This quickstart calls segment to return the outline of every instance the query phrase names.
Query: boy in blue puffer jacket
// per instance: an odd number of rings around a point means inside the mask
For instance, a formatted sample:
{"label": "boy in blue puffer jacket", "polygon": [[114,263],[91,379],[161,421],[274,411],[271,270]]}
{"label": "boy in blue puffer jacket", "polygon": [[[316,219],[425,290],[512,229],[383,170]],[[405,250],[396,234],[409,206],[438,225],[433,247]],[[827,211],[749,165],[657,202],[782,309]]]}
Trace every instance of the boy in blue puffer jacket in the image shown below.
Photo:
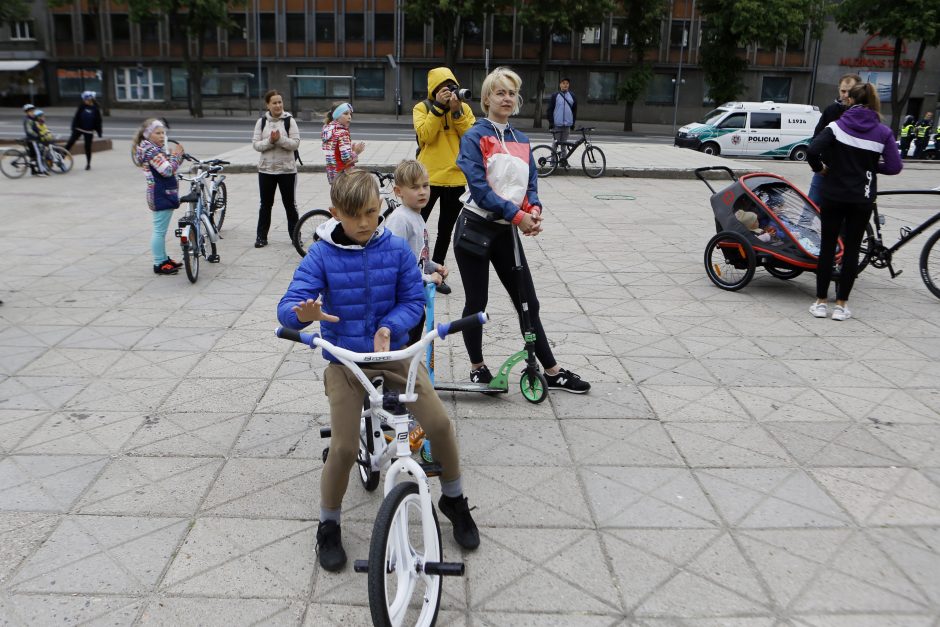
{"label": "boy in blue puffer jacket", "polygon": [[[423,285],[417,262],[407,242],[378,225],[381,205],[376,179],[365,170],[351,170],[337,175],[330,190],[332,219],[316,229],[321,241],[309,249],[278,306],[278,320],[285,328],[301,329],[319,320],[321,335],[329,342],[355,352],[380,352],[405,348],[409,330],[418,323],[424,308]],[[325,570],[338,571],[347,562],[340,531],[341,504],[358,450],[359,425],[364,390],[352,372],[324,350],[324,357],[331,362],[324,373],[325,392],[329,398],[332,430],[330,452],[321,474],[321,506],[317,538],[318,561]],[[406,405],[432,442],[435,458],[442,466],[442,494],[438,507],[452,522],[455,540],[464,548],[475,549],[479,544],[479,534],[462,489],[455,430],[423,364],[418,369],[415,391],[419,400]],[[404,390],[409,363],[386,362],[380,367],[361,368],[367,377],[383,376],[386,384]]]}

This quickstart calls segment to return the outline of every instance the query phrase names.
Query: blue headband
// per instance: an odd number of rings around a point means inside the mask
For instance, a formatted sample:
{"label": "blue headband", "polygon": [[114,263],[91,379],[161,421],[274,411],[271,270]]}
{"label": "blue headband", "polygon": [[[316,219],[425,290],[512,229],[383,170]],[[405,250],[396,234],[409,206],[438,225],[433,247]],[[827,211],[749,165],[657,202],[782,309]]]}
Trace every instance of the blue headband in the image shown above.
{"label": "blue headband", "polygon": [[353,111],[352,105],[348,103],[342,103],[336,107],[332,114],[332,118],[334,121],[338,120],[341,116],[347,112],[352,113]]}

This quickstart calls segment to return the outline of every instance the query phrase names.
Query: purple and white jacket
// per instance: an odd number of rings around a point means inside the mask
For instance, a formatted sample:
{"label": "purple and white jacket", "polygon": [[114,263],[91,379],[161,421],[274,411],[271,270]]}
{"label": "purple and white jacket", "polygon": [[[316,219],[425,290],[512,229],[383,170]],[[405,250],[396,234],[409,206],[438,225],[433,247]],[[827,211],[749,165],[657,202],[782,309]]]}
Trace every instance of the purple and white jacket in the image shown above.
{"label": "purple and white jacket", "polygon": [[881,123],[878,113],[866,107],[857,105],[846,110],[838,120],[829,124],[812,142],[808,151],[808,162],[814,172],[820,172],[824,165],[829,169],[822,180],[821,193],[823,199],[841,203],[865,204],[875,202],[877,194],[877,174],[895,175],[901,171],[902,165],[894,135],[888,127]]}

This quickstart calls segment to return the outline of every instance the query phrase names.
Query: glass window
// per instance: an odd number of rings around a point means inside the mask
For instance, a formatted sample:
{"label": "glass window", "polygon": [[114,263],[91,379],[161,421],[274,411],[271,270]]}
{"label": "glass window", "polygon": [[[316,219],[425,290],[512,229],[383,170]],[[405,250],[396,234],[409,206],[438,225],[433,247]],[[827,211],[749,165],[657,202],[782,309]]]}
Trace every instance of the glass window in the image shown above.
{"label": "glass window", "polygon": [[806,35],[787,41],[787,47],[786,45],[788,51],[801,52],[805,51],[805,47]]}
{"label": "glass window", "polygon": [[511,15],[498,15],[494,17],[493,36],[493,40],[494,44],[512,44],[514,40],[513,25],[513,20]]}
{"label": "glass window", "polygon": [[588,97],[588,101],[603,102],[616,102],[617,72],[590,72],[589,76]]}
{"label": "glass window", "polygon": [[139,24],[141,40],[145,42],[155,42],[159,41],[159,22],[155,20],[144,20]]}
{"label": "glass window", "polygon": [[675,89],[674,75],[670,74],[654,74],[648,87],[646,102],[652,104],[674,104]]}
{"label": "glass window", "polygon": [[130,25],[128,15],[124,14],[113,14],[110,16],[111,22],[111,33],[113,41],[129,41],[130,37]]}
{"label": "glass window", "polygon": [[33,32],[33,24],[32,20],[25,20],[23,21],[15,21],[11,23],[11,40],[30,40],[34,39]]}
{"label": "glass window", "polygon": [[552,38],[552,43],[557,45],[561,45],[570,44],[571,40],[571,35],[570,31],[562,33],[553,33]]}
{"label": "glass window", "polygon": [[98,25],[97,16],[89,14],[82,14],[82,26],[83,40],[87,42],[96,40],[97,27]]}
{"label": "glass window", "polygon": [[115,70],[115,88],[118,101],[158,101],[164,99],[164,73],[161,68],[137,67],[123,67]]}
{"label": "glass window", "polygon": [[783,103],[789,102],[790,89],[791,85],[791,78],[787,77],[763,77],[761,92],[761,101],[771,101]]}
{"label": "glass window", "polygon": [[289,12],[285,14],[286,34],[286,41],[304,42],[306,39],[306,29],[305,14],[301,12]]}
{"label": "glass window", "polygon": [[249,82],[249,95],[253,98],[260,98],[267,89],[268,81],[268,67],[261,66],[260,89],[259,88],[259,81],[257,64],[250,66],[239,66],[236,72],[247,74],[252,74],[251,78],[245,77]]}
{"label": "glass window", "polygon": [[374,37],[375,41],[393,41],[395,33],[394,13],[376,13],[374,16]]}
{"label": "glass window", "polygon": [[601,24],[586,27],[582,32],[581,41],[582,45],[599,45],[601,36]]}
{"label": "glass window", "polygon": [[360,13],[347,13],[345,16],[345,34],[346,40],[354,40],[358,41],[364,39],[364,14]]}
{"label": "glass window", "polygon": [[384,68],[355,68],[355,94],[356,98],[367,98],[384,99],[385,95],[385,72]]}
{"label": "glass window", "polygon": [[424,43],[424,33],[425,21],[413,16],[406,12],[404,19],[404,39],[408,42]]}
{"label": "glass window", "polygon": [[65,14],[55,14],[53,17],[53,25],[55,42],[73,42],[73,32],[71,15]]}
{"label": "glass window", "polygon": [[87,68],[58,68],[56,74],[60,97],[75,96],[79,96],[83,91],[90,90],[100,94],[101,88],[100,72],[96,70]]}
{"label": "glass window", "polygon": [[781,115],[778,113],[751,113],[750,129],[776,130],[781,128]]}
{"label": "glass window", "polygon": [[465,43],[474,44],[479,44],[483,43],[483,32],[484,30],[482,20],[478,22],[471,20],[467,20],[463,22],[464,40]]}
{"label": "glass window", "polygon": [[486,72],[484,68],[473,68],[471,72],[471,84],[470,86],[473,102],[479,102],[482,87],[482,83],[486,76]]}
{"label": "glass window", "polygon": [[262,13],[260,16],[260,33],[262,42],[272,42],[276,41],[276,23],[275,14],[271,13]]}
{"label": "glass window", "polygon": [[[296,79],[296,92],[298,97],[326,97],[326,80],[302,79]],[[305,67],[297,69],[296,74],[307,76],[320,76],[327,74],[325,67]]]}
{"label": "glass window", "polygon": [[523,43],[528,44],[538,44],[540,40],[540,33],[539,28],[532,26],[525,26],[522,30],[522,39]]}
{"label": "glass window", "polygon": [[615,47],[624,47],[630,45],[626,24],[626,20],[623,19],[613,20],[611,31],[611,45]]}
{"label": "glass window", "polygon": [[670,46],[675,47],[685,47],[689,45],[689,22],[686,20],[673,20],[671,24],[670,33]]}
{"label": "glass window", "polygon": [[241,12],[240,14],[230,15],[231,23],[229,27],[228,34],[230,40],[247,40],[249,35],[247,25],[247,16]]}
{"label": "glass window", "polygon": [[746,120],[747,114],[743,112],[738,112],[730,115],[722,122],[718,126],[718,128],[727,129],[742,129],[746,127]]}
{"label": "glass window", "polygon": [[335,41],[335,19],[333,13],[315,13],[315,38],[317,42],[324,43],[331,43]]}
{"label": "glass window", "polygon": [[188,74],[185,68],[174,67],[170,69],[171,97],[174,100],[186,101],[188,92],[187,81]]}
{"label": "glass window", "polygon": [[429,66],[424,68],[414,68],[412,72],[412,99],[418,101],[424,100],[429,97],[428,90],[428,82],[427,75],[430,68]]}

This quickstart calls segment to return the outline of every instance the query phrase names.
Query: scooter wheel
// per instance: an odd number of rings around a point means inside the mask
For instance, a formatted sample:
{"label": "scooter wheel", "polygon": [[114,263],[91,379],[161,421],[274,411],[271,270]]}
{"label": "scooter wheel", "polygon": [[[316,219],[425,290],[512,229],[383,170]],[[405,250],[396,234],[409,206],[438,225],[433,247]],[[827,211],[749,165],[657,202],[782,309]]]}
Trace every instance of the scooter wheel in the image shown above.
{"label": "scooter wheel", "polygon": [[546,377],[540,372],[535,372],[525,371],[520,378],[520,389],[525,399],[532,403],[541,403],[547,398],[548,392],[548,387]]}

